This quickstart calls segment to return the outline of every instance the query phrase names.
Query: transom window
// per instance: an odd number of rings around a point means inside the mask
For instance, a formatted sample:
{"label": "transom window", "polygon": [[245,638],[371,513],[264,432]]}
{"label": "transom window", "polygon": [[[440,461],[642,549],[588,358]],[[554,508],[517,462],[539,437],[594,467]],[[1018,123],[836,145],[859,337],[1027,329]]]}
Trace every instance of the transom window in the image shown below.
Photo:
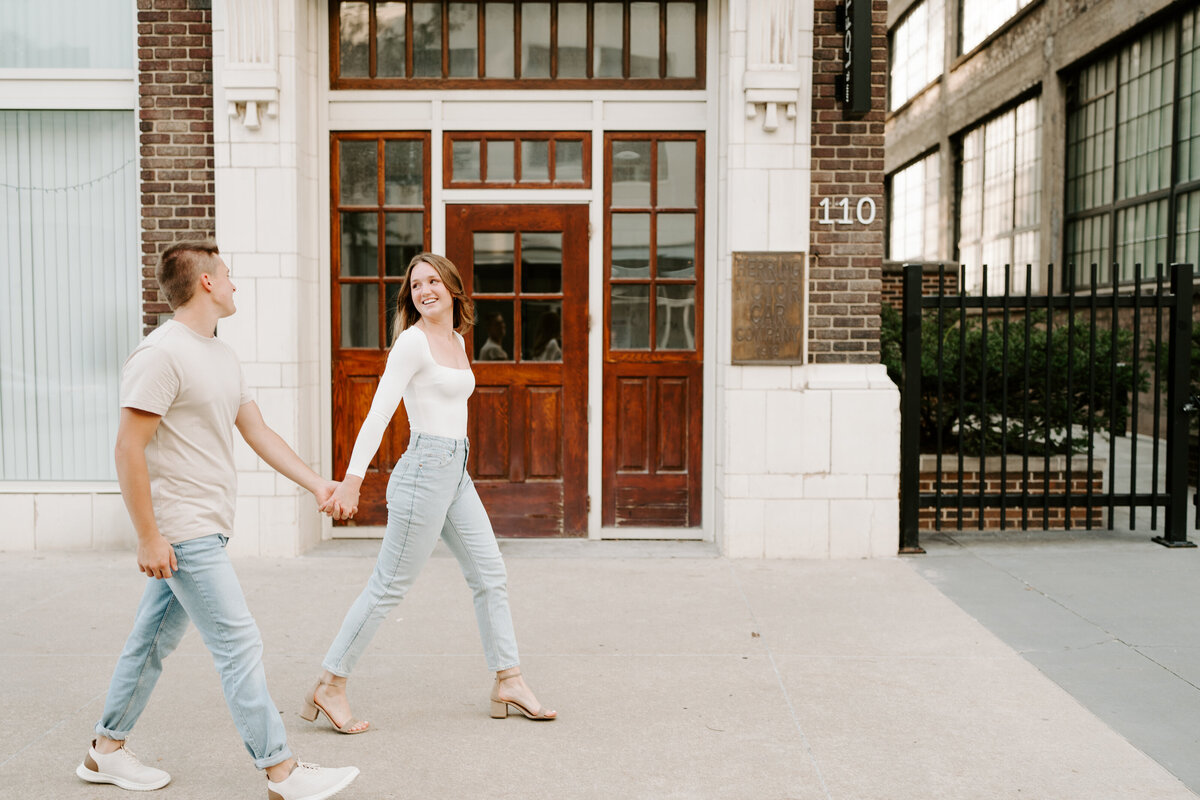
{"label": "transom window", "polygon": [[391,88],[460,88],[506,86],[512,88],[646,88],[685,89],[704,88],[704,41],[706,0],[625,0],[621,2],[478,0],[451,3],[443,0],[341,0],[330,3],[332,89]]}
{"label": "transom window", "polygon": [[[1144,276],[1158,264],[1200,261],[1200,14],[1194,8],[1175,20],[1146,33],[1076,74],[1068,89],[1066,212],[1066,260],[1077,265],[1077,279],[1090,280],[1089,265],[1096,263],[1100,282],[1133,280],[1135,267],[1142,264]],[[1111,274],[1112,263],[1120,265],[1117,276]]]}
{"label": "transom window", "polygon": [[443,185],[447,188],[586,188],[591,185],[590,133],[557,132],[469,133],[445,133]]}

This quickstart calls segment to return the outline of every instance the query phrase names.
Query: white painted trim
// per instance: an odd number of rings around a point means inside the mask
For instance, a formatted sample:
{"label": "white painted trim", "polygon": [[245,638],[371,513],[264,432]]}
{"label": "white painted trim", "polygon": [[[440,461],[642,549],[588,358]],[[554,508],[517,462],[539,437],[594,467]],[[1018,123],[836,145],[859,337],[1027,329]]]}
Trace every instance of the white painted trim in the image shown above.
{"label": "white painted trim", "polygon": [[0,109],[41,110],[133,110],[138,108],[138,95],[136,77],[133,72],[119,79],[79,80],[36,79],[9,79],[0,75],[0,85],[4,89],[0,94]]}
{"label": "white painted trim", "polygon": [[[386,526],[344,526],[334,527],[330,522],[330,535],[324,538],[331,539],[382,539],[386,531]],[[323,515],[326,519],[330,519],[327,516]]]}
{"label": "white painted trim", "polygon": [[588,539],[601,539],[603,496],[602,492],[603,460],[603,412],[604,282],[603,267],[604,203],[604,155],[603,100],[595,99],[592,103],[591,138],[591,200],[589,210],[589,222],[591,237],[589,241],[588,310],[591,321],[591,329],[588,334],[587,411],[588,428],[587,437],[587,492],[592,504],[587,516]]}
{"label": "white painted trim", "polygon": [[0,68],[0,81],[37,81],[41,82],[56,81],[74,81],[78,82],[95,81],[135,81],[137,69],[98,69],[76,68],[58,69],[48,68],[44,69],[30,68]]}
{"label": "white painted trim", "polygon": [[[360,102],[372,104],[402,102],[431,102],[437,100],[445,100],[449,102],[507,102],[512,103],[535,102],[573,102],[643,100],[649,102],[705,102],[708,95],[707,90],[609,90],[597,91],[585,89],[577,90],[520,90],[502,91],[482,90],[330,90],[327,97],[331,103]],[[326,43],[326,77],[328,77],[328,49]]]}
{"label": "white painted trim", "polygon": [[120,488],[118,483],[114,481],[77,482],[71,481],[54,482],[48,481],[5,481],[0,483],[0,494],[40,495],[55,494],[120,494]]}
{"label": "white painted trim", "polygon": [[[329,100],[330,68],[328,14],[316,10],[317,47],[316,109],[317,121],[316,141],[317,145],[317,219],[324,221],[317,224],[318,248],[318,339],[320,350],[318,357],[319,437],[318,449],[320,462],[318,472],[338,480],[345,476],[333,475],[332,434],[332,401],[333,379],[332,369],[331,254],[331,160]],[[336,538],[338,529],[332,525],[332,518],[321,513],[321,539]]]}
{"label": "white painted trim", "polygon": [[444,204],[489,204],[493,205],[558,204],[588,204],[594,200],[594,193],[592,189],[447,189],[442,191],[442,200]]}
{"label": "white painted trim", "polygon": [[718,362],[722,351],[718,344],[718,327],[720,271],[720,239],[719,235],[721,166],[720,159],[722,131],[719,61],[720,55],[720,28],[725,4],[713,2],[708,15],[706,80],[707,92],[705,139],[704,254],[704,325],[702,385],[701,530],[703,540],[716,542],[718,526],[715,501],[717,481],[716,444],[719,433],[717,399],[718,395],[717,376],[721,366]]}
{"label": "white painted trim", "polygon": [[704,528],[645,527],[632,528],[626,527],[603,527],[597,539],[616,540],[678,540],[711,541],[711,537],[707,536]]}

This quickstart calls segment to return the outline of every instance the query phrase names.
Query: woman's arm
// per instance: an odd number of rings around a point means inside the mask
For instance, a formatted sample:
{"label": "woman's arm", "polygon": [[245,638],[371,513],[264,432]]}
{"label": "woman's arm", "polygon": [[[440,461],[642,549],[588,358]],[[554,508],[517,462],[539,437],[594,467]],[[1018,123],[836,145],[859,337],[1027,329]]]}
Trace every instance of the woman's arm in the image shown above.
{"label": "woman's arm", "polygon": [[420,367],[423,343],[415,335],[400,335],[389,354],[384,372],[380,379],[369,411],[357,435],[345,476],[333,495],[321,508],[337,519],[349,519],[357,510],[360,488],[370,463],[379,448],[383,436],[412,378]]}

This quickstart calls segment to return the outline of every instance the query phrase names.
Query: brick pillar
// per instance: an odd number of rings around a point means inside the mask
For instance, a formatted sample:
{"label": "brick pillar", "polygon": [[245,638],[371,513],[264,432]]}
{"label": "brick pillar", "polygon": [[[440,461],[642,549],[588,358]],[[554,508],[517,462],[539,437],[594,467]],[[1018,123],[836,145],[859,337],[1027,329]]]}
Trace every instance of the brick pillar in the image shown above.
{"label": "brick pillar", "polygon": [[211,0],[137,0],[140,151],[141,161],[143,332],[148,334],[170,310],[153,276],[160,252],[172,242],[213,236],[215,228]]}
{"label": "brick pillar", "polygon": [[[842,68],[843,36],[835,27],[836,0],[815,0],[812,120],[812,178],[811,231],[809,360],[813,363],[879,363],[879,313],[884,245],[884,123],[887,61],[886,48],[887,0],[873,0],[872,100],[870,112],[859,120],[847,120],[835,95],[835,80]],[[875,202],[875,220],[868,225],[827,225],[817,221],[825,214],[819,203],[827,197],[833,204],[848,197],[851,218],[856,220],[856,204],[864,197]],[[837,206],[832,216],[841,217],[841,206]]]}

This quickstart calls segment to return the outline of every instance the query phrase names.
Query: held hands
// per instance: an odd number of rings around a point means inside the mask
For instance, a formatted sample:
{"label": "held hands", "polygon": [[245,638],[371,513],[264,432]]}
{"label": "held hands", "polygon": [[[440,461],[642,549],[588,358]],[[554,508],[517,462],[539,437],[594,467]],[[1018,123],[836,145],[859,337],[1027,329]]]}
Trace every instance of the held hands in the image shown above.
{"label": "held hands", "polygon": [[321,495],[317,495],[321,511],[328,514],[335,520],[347,520],[352,518],[358,510],[359,492],[359,481],[346,480],[340,483],[332,484],[337,488],[322,502]]}
{"label": "held hands", "polygon": [[159,535],[148,541],[139,541],[137,553],[137,561],[139,570],[149,577],[159,579],[170,578],[178,568],[176,556],[173,548],[163,536]]}

